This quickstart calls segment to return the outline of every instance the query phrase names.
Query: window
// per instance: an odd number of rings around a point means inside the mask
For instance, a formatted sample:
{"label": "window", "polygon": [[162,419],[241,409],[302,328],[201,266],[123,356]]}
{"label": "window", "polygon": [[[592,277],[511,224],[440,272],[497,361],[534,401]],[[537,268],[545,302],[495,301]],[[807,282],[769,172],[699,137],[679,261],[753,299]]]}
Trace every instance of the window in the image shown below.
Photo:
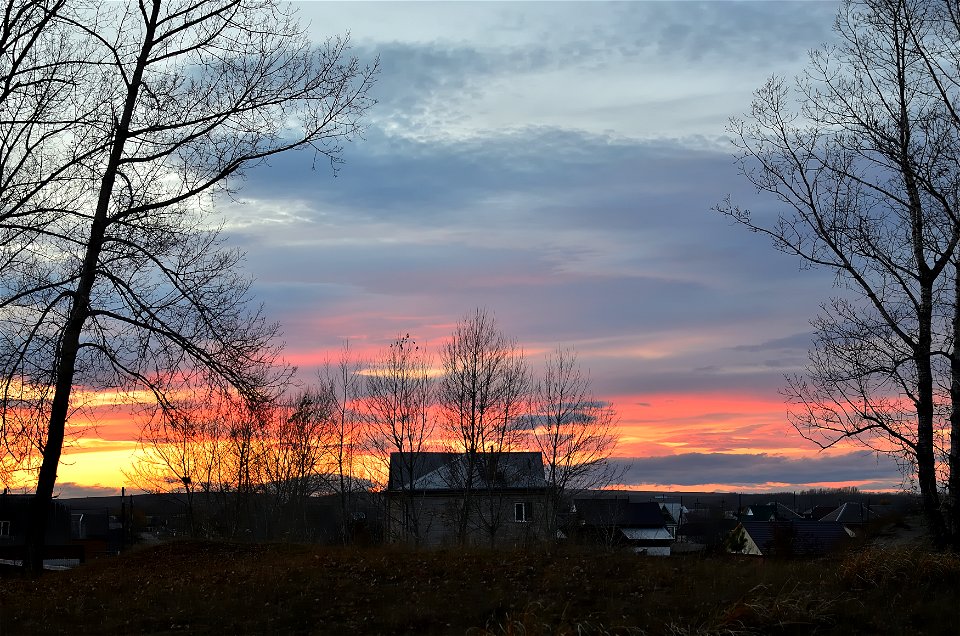
{"label": "window", "polygon": [[530,504],[523,502],[515,503],[515,522],[526,522],[530,521]]}
{"label": "window", "polygon": [[0,537],[10,537],[10,521],[0,521]]}

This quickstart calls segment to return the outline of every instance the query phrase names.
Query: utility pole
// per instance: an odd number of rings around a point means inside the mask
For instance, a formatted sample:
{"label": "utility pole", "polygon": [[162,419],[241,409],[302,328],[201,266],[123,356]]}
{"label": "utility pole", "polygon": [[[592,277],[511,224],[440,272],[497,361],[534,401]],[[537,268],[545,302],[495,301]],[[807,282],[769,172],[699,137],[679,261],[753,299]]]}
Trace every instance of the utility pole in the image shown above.
{"label": "utility pole", "polygon": [[127,527],[126,502],[125,487],[121,487],[121,527],[120,550],[121,553],[125,550]]}

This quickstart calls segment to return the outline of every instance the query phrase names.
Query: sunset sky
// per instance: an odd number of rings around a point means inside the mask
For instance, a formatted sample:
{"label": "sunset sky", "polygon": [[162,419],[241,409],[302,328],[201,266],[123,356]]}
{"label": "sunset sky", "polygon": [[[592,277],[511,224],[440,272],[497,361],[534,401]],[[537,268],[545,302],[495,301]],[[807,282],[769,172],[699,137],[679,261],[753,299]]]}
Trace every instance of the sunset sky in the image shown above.
{"label": "sunset sky", "polygon": [[[249,173],[235,201],[221,206],[228,242],[248,253],[245,266],[269,317],[283,324],[286,355],[308,377],[347,340],[359,352],[375,352],[402,332],[435,350],[459,319],[479,305],[494,313],[503,331],[517,339],[535,365],[556,345],[574,346],[598,396],[614,403],[621,420],[620,460],[628,464],[626,485],[681,490],[788,490],[851,484],[867,489],[899,488],[902,480],[893,462],[853,448],[822,454],[792,431],[778,387],[805,362],[812,318],[833,290],[829,272],[801,271],[798,263],[710,209],[727,196],[758,214],[776,213],[775,201],[758,197],[737,173],[725,129],[728,118],[749,111],[752,92],[771,74],[793,76],[803,68],[808,50],[832,39],[835,2],[715,2],[552,3],[298,2],[315,38],[350,31],[355,54],[366,61],[380,55],[381,70],[364,139],[348,145],[337,177],[306,153],[284,155]],[[64,495],[123,486],[135,432],[124,415],[106,412],[98,431],[67,456],[59,478]]]}

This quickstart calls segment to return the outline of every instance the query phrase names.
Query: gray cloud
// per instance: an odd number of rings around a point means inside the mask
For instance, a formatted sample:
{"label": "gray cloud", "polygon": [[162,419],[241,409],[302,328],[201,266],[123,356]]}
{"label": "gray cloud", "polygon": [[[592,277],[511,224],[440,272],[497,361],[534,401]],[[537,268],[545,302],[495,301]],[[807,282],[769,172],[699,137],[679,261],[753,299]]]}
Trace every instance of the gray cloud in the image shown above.
{"label": "gray cloud", "polygon": [[[351,29],[361,58],[379,53],[384,67],[367,137],[345,148],[345,164],[336,178],[305,153],[282,155],[250,173],[240,193],[252,203],[232,208],[231,242],[245,248],[258,295],[270,316],[283,322],[291,349],[335,346],[346,336],[383,340],[403,329],[433,342],[470,308],[483,305],[495,311],[505,331],[529,347],[576,344],[600,394],[714,391],[775,397],[783,375],[803,367],[809,319],[833,286],[829,273],[800,271],[797,263],[710,210],[727,194],[759,214],[775,212],[775,203],[758,197],[737,174],[722,130],[726,117],[749,109],[750,90],[771,72],[790,74],[802,66],[806,49],[829,37],[835,3],[683,3],[601,4],[317,4],[308,8],[324,31]],[[680,111],[696,122],[688,132],[675,134],[669,121]],[[470,135],[461,134],[459,118],[474,118]],[[656,136],[637,136],[635,125],[656,129]],[[581,83],[585,75],[597,79],[597,87]]]}
{"label": "gray cloud", "polygon": [[79,484],[75,482],[57,482],[57,489],[58,497],[68,499],[73,498],[115,496],[119,496],[120,492],[119,487],[115,488],[100,486],[92,486]]}
{"label": "gray cloud", "polygon": [[782,483],[799,488],[821,483],[868,482],[874,487],[897,488],[902,479],[896,462],[886,457],[877,457],[866,450],[842,455],[792,459],[781,456],[762,454],[695,453],[658,457],[641,457],[618,459],[617,463],[627,468],[625,484],[656,484],[692,487],[707,484],[724,484],[748,488],[756,484]]}
{"label": "gray cloud", "polygon": [[805,352],[809,349],[813,338],[813,334],[809,332],[790,335],[786,337],[766,341],[756,344],[750,344],[738,345],[731,348],[734,351],[756,352],[773,351],[784,351],[801,350]]}
{"label": "gray cloud", "polygon": [[[354,312],[406,316],[408,324],[386,317],[380,329],[387,335],[399,329],[418,332],[422,322],[450,323],[473,306],[495,309],[506,331],[526,344],[584,343],[596,339],[622,338],[625,358],[584,359],[602,390],[775,390],[784,374],[802,366],[806,347],[793,349],[782,333],[800,334],[830,288],[830,274],[798,270],[797,264],[709,209],[728,192],[760,209],[767,207],[738,180],[726,152],[688,147],[684,142],[618,140],[568,131],[537,129],[460,144],[425,144],[380,136],[354,148],[340,175],[334,180],[296,156],[282,157],[270,168],[252,173],[243,194],[255,201],[298,201],[296,215],[306,218],[286,224],[255,224],[232,231],[234,241],[246,250],[257,294],[273,317],[283,322],[290,343],[318,341],[316,318]],[[678,348],[666,358],[639,360],[628,353],[637,341],[674,340],[682,330],[690,338],[706,337],[711,341],[688,353]]]}
{"label": "gray cloud", "polygon": [[353,6],[304,3],[302,9],[316,18],[316,34],[351,30],[361,58],[380,56],[384,73],[377,91],[381,102],[370,119],[403,134],[431,138],[539,124],[653,136],[686,129],[708,131],[720,127],[738,93],[759,86],[775,65],[778,73],[793,74],[803,65],[807,50],[830,38],[835,3],[786,2],[768,3],[665,2],[651,3],[586,3],[460,3],[450,6],[433,3],[396,3]]}

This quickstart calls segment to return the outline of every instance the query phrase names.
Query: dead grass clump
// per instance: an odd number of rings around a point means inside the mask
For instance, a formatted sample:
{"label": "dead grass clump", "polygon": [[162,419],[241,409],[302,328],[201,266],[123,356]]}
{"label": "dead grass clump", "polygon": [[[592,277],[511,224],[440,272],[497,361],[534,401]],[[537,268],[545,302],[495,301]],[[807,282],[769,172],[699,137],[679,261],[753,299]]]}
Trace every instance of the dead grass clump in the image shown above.
{"label": "dead grass clump", "polygon": [[467,636],[643,636],[647,633],[640,628],[623,626],[619,627],[609,627],[598,621],[573,621],[566,619],[566,611],[560,612],[560,621],[554,619],[556,612],[539,602],[532,602],[527,604],[522,613],[516,616],[508,614],[501,620],[490,619],[484,628],[467,630]]}
{"label": "dead grass clump", "polygon": [[925,588],[932,585],[940,589],[946,584],[960,581],[960,556],[918,548],[896,547],[887,549],[874,547],[849,554],[841,563],[837,571],[839,580],[851,586],[875,588],[895,587],[899,589],[908,588]]}
{"label": "dead grass clump", "polygon": [[805,633],[834,624],[838,608],[843,602],[842,598],[825,596],[818,586],[803,585],[795,581],[777,587],[767,584],[759,584],[751,589],[740,599],[720,611],[715,618],[695,628],[682,629],[673,625],[671,634],[736,635],[779,633]]}

